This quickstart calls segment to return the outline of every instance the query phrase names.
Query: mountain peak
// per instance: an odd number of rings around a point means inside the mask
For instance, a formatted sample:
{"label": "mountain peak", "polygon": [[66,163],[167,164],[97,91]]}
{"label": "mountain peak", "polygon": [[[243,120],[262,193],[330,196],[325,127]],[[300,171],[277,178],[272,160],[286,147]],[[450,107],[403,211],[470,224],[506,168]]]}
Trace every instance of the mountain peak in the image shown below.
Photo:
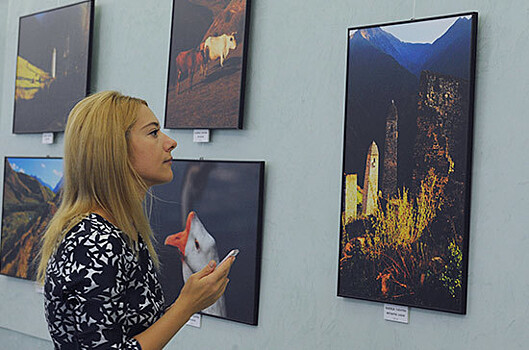
{"label": "mountain peak", "polygon": [[369,27],[371,28],[366,28],[358,30],[358,31],[363,38],[369,41],[378,40],[383,40],[396,41],[400,42],[400,40],[382,29],[379,27]]}
{"label": "mountain peak", "polygon": [[[351,38],[357,41],[364,41],[368,43],[378,50],[390,56],[406,69],[418,78],[422,69],[428,69],[458,76],[465,76],[465,70],[459,69],[454,70],[454,65],[445,61],[456,52],[468,51],[471,24],[472,20],[468,17],[462,16],[457,19],[446,31],[445,33],[432,43],[422,43],[406,42],[401,40],[390,33],[385,31],[382,27],[374,27],[359,29]],[[463,58],[468,56],[468,54],[461,56]],[[447,68],[450,65],[451,69]]]}
{"label": "mountain peak", "polygon": [[362,30],[359,31],[359,32],[362,37],[367,40],[370,40],[370,35],[368,31],[364,29]]}

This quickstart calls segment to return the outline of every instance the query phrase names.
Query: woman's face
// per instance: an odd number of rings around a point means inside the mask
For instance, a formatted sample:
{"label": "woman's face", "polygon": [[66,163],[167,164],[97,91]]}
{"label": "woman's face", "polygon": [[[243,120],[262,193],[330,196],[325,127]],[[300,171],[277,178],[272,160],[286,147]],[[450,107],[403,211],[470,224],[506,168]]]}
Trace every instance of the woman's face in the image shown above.
{"label": "woman's face", "polygon": [[173,177],[171,166],[172,159],[171,152],[177,145],[176,141],[172,139],[160,131],[160,125],[158,120],[147,106],[143,105],[139,108],[137,119],[130,131],[130,136],[131,161],[134,168],[145,182],[148,187],[159,184],[165,183],[171,181]]}

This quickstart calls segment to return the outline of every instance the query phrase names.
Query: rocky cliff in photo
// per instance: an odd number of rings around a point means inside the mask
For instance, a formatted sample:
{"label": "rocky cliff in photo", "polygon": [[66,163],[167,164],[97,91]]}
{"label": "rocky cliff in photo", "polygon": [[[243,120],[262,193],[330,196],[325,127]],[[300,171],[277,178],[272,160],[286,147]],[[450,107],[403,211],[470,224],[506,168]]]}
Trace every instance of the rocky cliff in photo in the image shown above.
{"label": "rocky cliff in photo", "polygon": [[9,164],[6,160],[5,165],[5,177],[3,207],[0,273],[11,276],[35,280],[36,260],[40,238],[51,218],[56,211],[59,199],[59,194],[54,192],[35,177],[14,171]]}

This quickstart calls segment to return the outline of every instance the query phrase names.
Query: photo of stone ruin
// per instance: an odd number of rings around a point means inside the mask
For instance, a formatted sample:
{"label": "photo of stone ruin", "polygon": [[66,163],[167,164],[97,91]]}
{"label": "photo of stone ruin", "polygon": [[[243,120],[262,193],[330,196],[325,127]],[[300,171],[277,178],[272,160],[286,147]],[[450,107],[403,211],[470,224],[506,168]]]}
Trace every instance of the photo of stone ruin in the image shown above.
{"label": "photo of stone ruin", "polygon": [[476,15],[469,14],[419,21],[354,29],[349,30],[347,87],[344,146],[342,213],[340,248],[338,295],[456,313],[466,313],[466,279],[467,270],[471,152]]}

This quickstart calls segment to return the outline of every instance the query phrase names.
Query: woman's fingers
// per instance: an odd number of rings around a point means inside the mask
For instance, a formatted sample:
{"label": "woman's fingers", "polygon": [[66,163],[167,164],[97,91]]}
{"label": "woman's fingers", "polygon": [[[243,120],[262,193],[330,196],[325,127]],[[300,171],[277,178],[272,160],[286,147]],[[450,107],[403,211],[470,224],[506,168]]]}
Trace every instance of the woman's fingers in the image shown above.
{"label": "woman's fingers", "polygon": [[218,266],[214,272],[218,274],[219,278],[227,277],[235,260],[235,257],[230,257],[224,262]]}
{"label": "woman's fingers", "polygon": [[213,260],[211,260],[204,268],[196,273],[196,277],[199,279],[204,277],[208,275],[214,271],[216,267],[216,262]]}
{"label": "woman's fingers", "polygon": [[224,293],[229,282],[228,275],[235,258],[231,257],[217,267],[216,261],[212,261],[206,266],[203,269],[192,275],[190,277],[183,287],[179,297],[180,298],[195,306],[196,311],[202,310],[208,307],[218,300]]}

